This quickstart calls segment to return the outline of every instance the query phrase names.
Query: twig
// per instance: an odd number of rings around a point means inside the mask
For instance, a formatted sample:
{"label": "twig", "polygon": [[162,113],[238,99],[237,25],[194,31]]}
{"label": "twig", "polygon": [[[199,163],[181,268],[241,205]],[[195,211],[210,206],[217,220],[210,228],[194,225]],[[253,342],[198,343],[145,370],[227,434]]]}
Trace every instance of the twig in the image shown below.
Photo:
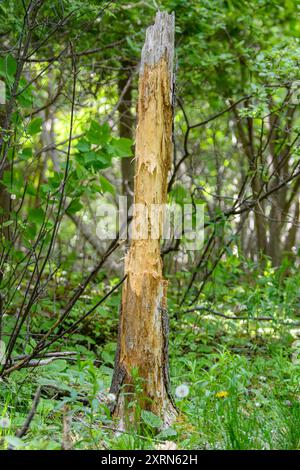
{"label": "twig", "polygon": [[[57,356],[59,357],[50,357],[43,359],[35,359],[31,360],[24,365],[23,367],[29,368],[30,367],[34,367],[47,365],[51,363],[56,360],[62,359],[62,356]],[[64,357],[64,360],[71,359],[75,361],[75,359],[73,358],[68,357]]]}
{"label": "twig", "polygon": [[[52,352],[46,353],[42,355],[37,355],[36,358],[38,358],[43,359],[47,357],[47,358],[54,357],[58,359],[63,358],[66,356],[78,355],[76,351],[61,351],[59,352]],[[16,356],[12,358],[12,362],[18,361],[23,359],[28,357],[26,356],[28,355],[19,355],[21,356]]]}
{"label": "twig", "polygon": [[22,427],[16,432],[16,436],[20,438],[24,436],[28,431],[32,420],[36,412],[39,402],[41,394],[41,386],[38,386],[33,401],[31,409]]}
{"label": "twig", "polygon": [[273,321],[281,324],[287,326],[300,326],[300,322],[286,322],[281,320],[277,320],[277,319],[273,317],[261,316],[257,317],[243,316],[237,316],[227,315],[220,312],[214,310],[208,307],[202,306],[196,306],[196,307],[186,310],[182,312],[183,314],[188,313],[195,312],[193,311],[207,312],[207,314],[212,314],[219,317],[226,319],[232,320],[261,321]]}
{"label": "twig", "polygon": [[[8,368],[3,370],[2,375],[4,376],[9,374],[14,371],[24,367],[30,362],[32,358],[33,358],[43,350],[46,349],[59,339],[60,339],[66,335],[74,333],[74,329],[88,316],[95,311],[98,306],[99,306],[111,295],[119,288],[126,278],[126,274],[116,286],[115,286],[106,294],[87,312],[80,317],[75,323],[68,328],[64,330],[56,336],[53,340],[49,340],[46,344],[44,340],[38,344],[35,350],[26,358]],[[45,338],[49,336],[46,335]],[[60,322],[57,326],[59,326]]]}

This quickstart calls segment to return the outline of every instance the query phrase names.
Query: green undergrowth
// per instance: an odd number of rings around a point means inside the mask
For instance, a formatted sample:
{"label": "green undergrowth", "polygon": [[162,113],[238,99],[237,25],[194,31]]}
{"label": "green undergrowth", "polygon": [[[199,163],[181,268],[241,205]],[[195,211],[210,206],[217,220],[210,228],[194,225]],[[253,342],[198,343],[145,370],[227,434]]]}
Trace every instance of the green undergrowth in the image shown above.
{"label": "green undergrowth", "polygon": [[[179,411],[177,420],[168,428],[162,430],[160,418],[141,410],[136,427],[127,432],[118,430],[118,423],[110,417],[109,406],[114,397],[108,394],[115,355],[119,294],[110,299],[110,303],[94,314],[89,323],[55,346],[55,350],[76,352],[71,358],[56,360],[44,366],[24,369],[11,374],[8,379],[0,382],[0,431],[2,448],[31,449],[60,449],[67,446],[77,449],[291,449],[300,449],[300,366],[298,358],[298,328],[284,323],[297,322],[298,275],[281,280],[280,273],[270,269],[253,285],[238,272],[233,278],[221,269],[199,299],[199,305],[229,316],[249,316],[246,320],[229,320],[204,310],[188,312],[180,306],[171,288],[169,301],[170,317],[170,365],[172,388]],[[37,386],[41,386],[41,398],[28,432],[21,438],[16,437],[30,411]],[[274,321],[255,321],[255,316],[273,316]]]}

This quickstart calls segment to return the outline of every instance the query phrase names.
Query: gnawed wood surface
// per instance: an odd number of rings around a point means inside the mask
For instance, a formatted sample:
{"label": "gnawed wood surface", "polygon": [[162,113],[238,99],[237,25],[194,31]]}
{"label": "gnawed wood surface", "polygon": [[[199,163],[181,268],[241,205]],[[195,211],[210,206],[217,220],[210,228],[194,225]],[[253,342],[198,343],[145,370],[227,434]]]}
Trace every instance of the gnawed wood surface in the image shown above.
{"label": "gnawed wood surface", "polygon": [[[128,393],[133,390],[132,369],[137,370],[142,381],[143,395],[140,406],[161,416],[168,424],[176,414],[169,390],[168,357],[168,326],[166,305],[167,281],[163,279],[160,251],[160,239],[163,221],[162,214],[157,218],[151,210],[151,206],[165,204],[167,200],[167,180],[172,160],[172,121],[173,115],[172,104],[173,82],[174,30],[174,15],[158,12],[156,16],[155,24],[147,30],[145,43],[142,53],[139,83],[138,122],[136,137],[136,165],[134,202],[144,209],[143,214],[147,214],[145,222],[135,211],[132,224],[132,231],[137,239],[133,239],[125,263],[125,272],[127,276],[123,287],[119,329],[119,338],[115,369],[111,390],[117,397],[114,413],[124,419],[126,415],[126,402],[131,398],[125,400],[122,388]],[[159,236],[155,239],[151,239],[151,226],[155,226]]]}

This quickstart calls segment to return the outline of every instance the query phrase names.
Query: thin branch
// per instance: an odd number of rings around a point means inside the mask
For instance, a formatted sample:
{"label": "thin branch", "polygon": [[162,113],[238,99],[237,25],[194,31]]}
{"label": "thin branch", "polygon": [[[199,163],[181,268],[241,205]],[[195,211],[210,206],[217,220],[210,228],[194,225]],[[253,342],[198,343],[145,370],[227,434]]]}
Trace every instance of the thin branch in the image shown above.
{"label": "thin branch", "polygon": [[214,310],[208,307],[202,306],[197,306],[192,308],[190,308],[180,313],[184,314],[189,313],[196,311],[203,312],[207,312],[207,315],[211,314],[225,319],[236,321],[272,321],[278,323],[282,325],[294,327],[300,326],[300,322],[289,322],[278,320],[274,317],[264,316],[253,317],[249,316],[238,316],[228,315]]}
{"label": "thin branch", "polygon": [[31,409],[22,427],[16,432],[16,436],[20,438],[24,436],[28,431],[32,420],[37,410],[41,395],[41,386],[39,386],[36,391],[33,401]]}

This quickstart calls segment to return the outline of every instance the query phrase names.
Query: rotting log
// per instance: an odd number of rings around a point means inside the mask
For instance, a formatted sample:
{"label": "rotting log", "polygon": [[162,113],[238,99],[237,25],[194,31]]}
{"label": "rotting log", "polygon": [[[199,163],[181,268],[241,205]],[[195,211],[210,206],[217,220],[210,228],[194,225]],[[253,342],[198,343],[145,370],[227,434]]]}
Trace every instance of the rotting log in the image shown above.
{"label": "rotting log", "polygon": [[[159,211],[159,218],[151,208],[162,207],[167,201],[167,185],[168,173],[171,167],[173,148],[172,140],[173,98],[174,18],[174,14],[157,12],[155,24],[147,29],[145,42],[142,52],[139,80],[138,121],[136,135],[136,162],[134,200],[135,208],[143,208],[144,219],[140,217],[140,211],[134,210],[132,225],[132,238],[130,248],[125,260],[125,271],[126,277],[123,287],[119,326],[119,335],[114,374],[110,391],[116,395],[116,400],[112,410],[114,415],[119,417],[126,427],[126,417],[132,413],[132,400],[137,400],[134,391],[135,378],[133,372],[138,374],[142,391],[139,395],[139,408],[151,411],[162,418],[165,424],[169,424],[175,417],[176,411],[170,391],[168,361],[168,323],[166,298],[167,292],[167,282],[163,277],[160,250],[160,242],[163,226],[163,211]],[[157,233],[155,237],[151,232],[151,227]],[[130,412],[127,405],[131,403]]]}

